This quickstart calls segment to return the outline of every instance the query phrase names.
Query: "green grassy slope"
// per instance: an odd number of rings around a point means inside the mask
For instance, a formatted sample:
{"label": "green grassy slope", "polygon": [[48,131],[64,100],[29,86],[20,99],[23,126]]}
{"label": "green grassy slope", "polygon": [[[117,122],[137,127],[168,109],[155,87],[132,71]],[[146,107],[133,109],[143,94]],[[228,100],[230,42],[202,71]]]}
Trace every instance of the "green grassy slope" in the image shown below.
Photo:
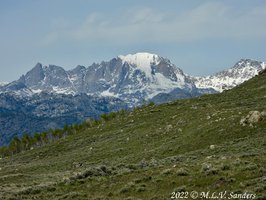
{"label": "green grassy slope", "polygon": [[219,192],[223,191],[239,193],[249,192],[255,194],[257,199],[266,198],[266,119],[259,122],[253,127],[239,125],[240,119],[253,110],[261,111],[266,110],[266,74],[262,74],[232,90],[220,94],[208,95],[192,99],[178,101],[157,106],[152,105],[141,107],[129,113],[116,115],[113,119],[106,121],[80,132],[42,147],[20,153],[11,158],[4,158],[0,160],[0,199],[144,199],[159,199],[171,199],[171,194],[175,191],[204,191]]}

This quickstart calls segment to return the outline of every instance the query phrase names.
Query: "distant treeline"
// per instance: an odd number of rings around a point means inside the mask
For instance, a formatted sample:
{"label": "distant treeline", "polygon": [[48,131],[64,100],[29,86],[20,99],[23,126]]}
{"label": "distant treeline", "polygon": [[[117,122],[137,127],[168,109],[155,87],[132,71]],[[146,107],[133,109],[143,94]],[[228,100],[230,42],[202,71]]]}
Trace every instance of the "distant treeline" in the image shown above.
{"label": "distant treeline", "polygon": [[100,119],[96,120],[92,119],[89,119],[80,124],[69,125],[65,125],[63,129],[56,129],[47,131],[40,133],[36,133],[32,135],[25,133],[20,139],[16,136],[13,138],[8,146],[0,147],[0,157],[4,157],[13,156],[13,155],[21,152],[24,151],[30,150],[34,148],[43,146],[52,142],[53,141],[58,140],[67,136],[68,135],[72,135],[84,130],[91,128],[105,121],[108,121],[116,117],[118,114],[123,115],[127,112],[126,110],[122,110],[118,112],[113,112],[101,115]]}

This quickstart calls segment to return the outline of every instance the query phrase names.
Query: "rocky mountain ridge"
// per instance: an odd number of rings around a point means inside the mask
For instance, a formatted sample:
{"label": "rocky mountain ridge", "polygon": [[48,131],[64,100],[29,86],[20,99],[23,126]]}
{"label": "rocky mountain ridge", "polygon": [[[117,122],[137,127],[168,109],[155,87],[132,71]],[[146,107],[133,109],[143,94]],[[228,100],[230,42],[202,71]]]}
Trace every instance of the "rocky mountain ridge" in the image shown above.
{"label": "rocky mountain ridge", "polygon": [[214,75],[203,77],[193,77],[194,82],[197,88],[212,88],[217,91],[222,92],[224,90],[232,89],[234,87],[246,81],[259,74],[259,72],[265,69],[265,62],[260,62],[255,60],[247,59],[241,59],[240,61],[236,63],[233,67],[223,71],[219,72]]}
{"label": "rocky mountain ridge", "polygon": [[153,100],[165,94],[169,95],[175,91],[182,95],[185,94],[190,94],[191,97],[207,93],[221,92],[225,89],[229,89],[236,86],[258,74],[261,70],[265,69],[265,63],[249,59],[242,59],[231,68],[220,72],[214,75],[203,77],[196,77],[185,74],[182,69],[171,63],[170,60],[151,53],[138,53],[115,57],[109,61],[98,64],[93,64],[87,67],[78,65],[77,67],[71,70],[64,70],[62,67],[54,65],[44,66],[40,63],[37,63],[36,66],[16,81],[0,86],[0,93],[11,92],[23,96],[29,96],[43,91],[48,93],[67,94],[75,95],[84,93],[88,95],[94,95],[103,97],[108,96],[119,98],[127,103],[132,107],[140,105],[145,101]]}
{"label": "rocky mountain ridge", "polygon": [[119,98],[133,107],[151,99],[158,94],[163,93],[168,93],[177,88],[187,90],[185,91],[191,90],[196,87],[191,80],[181,69],[177,67],[168,60],[155,54],[145,53],[136,53],[138,54],[123,56],[119,56],[107,62],[102,62],[99,64],[93,64],[87,68],[83,66],[78,66],[72,70],[65,71],[62,67],[52,65],[44,66],[38,62],[35,67],[17,80],[1,88],[0,92],[10,92],[12,91],[17,93],[21,92],[21,95],[31,95],[35,93],[39,93],[43,91],[51,93],[66,94],[72,94],[72,95],[84,93],[89,95],[108,96]]}

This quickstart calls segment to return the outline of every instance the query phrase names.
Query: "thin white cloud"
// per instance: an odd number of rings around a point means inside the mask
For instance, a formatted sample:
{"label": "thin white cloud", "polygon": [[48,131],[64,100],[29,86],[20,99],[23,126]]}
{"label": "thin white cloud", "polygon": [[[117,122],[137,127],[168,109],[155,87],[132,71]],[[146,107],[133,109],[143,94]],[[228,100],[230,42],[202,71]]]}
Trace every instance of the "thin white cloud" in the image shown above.
{"label": "thin white cloud", "polygon": [[58,33],[56,30],[55,32],[51,32],[45,35],[44,37],[40,42],[40,44],[44,46],[48,46],[53,43],[57,41],[59,37]]}
{"label": "thin white cloud", "polygon": [[182,12],[183,13],[168,12],[147,8],[136,10],[128,10],[123,13],[117,13],[114,15],[109,15],[102,13],[91,13],[84,21],[79,24],[74,24],[62,27],[49,33],[45,36],[43,44],[50,44],[55,43],[59,40],[83,41],[87,43],[104,42],[111,44],[118,45],[142,43],[158,43],[186,41],[213,38],[222,38],[243,39],[262,38],[266,38],[266,7],[255,7],[245,11],[239,11],[223,3],[209,2],[193,9]]}

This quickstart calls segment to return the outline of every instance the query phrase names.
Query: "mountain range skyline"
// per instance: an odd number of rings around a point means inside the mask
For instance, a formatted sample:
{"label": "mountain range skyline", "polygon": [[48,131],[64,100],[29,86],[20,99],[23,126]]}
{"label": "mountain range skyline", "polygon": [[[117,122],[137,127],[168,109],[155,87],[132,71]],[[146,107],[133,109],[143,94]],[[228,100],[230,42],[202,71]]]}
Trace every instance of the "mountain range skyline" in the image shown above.
{"label": "mountain range skyline", "polygon": [[35,67],[38,65],[42,65],[44,67],[55,66],[60,67],[67,71],[70,71],[76,68],[82,67],[87,68],[91,66],[96,64],[100,64],[104,62],[110,61],[115,58],[120,58],[120,59],[140,54],[154,55],[159,56],[165,59],[169,60],[169,62],[170,62],[179,68],[181,68],[185,73],[186,74],[192,77],[196,77],[201,78],[213,76],[220,72],[225,70],[229,70],[234,65],[238,62],[244,61],[247,60],[254,61],[258,62],[257,61],[262,63],[262,67],[266,65],[266,61],[262,60],[259,60],[251,58],[244,58],[244,57],[234,61],[234,62],[225,66],[224,66],[219,70],[209,74],[201,75],[196,75],[192,73],[192,74],[187,72],[185,66],[178,65],[178,63],[175,63],[171,61],[173,60],[168,58],[170,57],[165,57],[156,53],[141,51],[140,52],[130,53],[123,55],[118,55],[114,56],[111,58],[106,60],[102,60],[98,62],[96,61],[94,61],[87,65],[83,65],[79,64],[74,65],[70,68],[62,65],[58,65],[54,63],[45,63],[38,61],[32,66],[20,74],[15,78],[11,80],[7,81],[3,80],[0,79],[0,86],[6,85],[7,84],[11,82],[20,78],[21,78],[21,74],[23,75],[30,71]]}
{"label": "mountain range skyline", "polygon": [[[16,77],[12,78],[14,79],[10,79],[4,78],[0,79],[0,86],[2,86],[11,82],[19,78],[20,78],[21,74],[24,74],[29,71],[38,63],[43,65],[44,66],[48,66],[53,65],[62,67],[66,70],[71,70],[79,66],[89,67],[90,66],[94,64],[99,64],[102,62],[113,59],[115,57],[110,57],[112,58],[107,58],[106,60],[96,61],[92,61],[88,64],[78,64],[71,66],[67,66],[53,63],[49,62],[44,62],[38,61],[34,64],[31,66],[29,66],[23,71],[20,74],[16,73]],[[219,68],[215,71],[210,72],[212,73],[197,74],[199,73],[189,73],[189,71],[186,66],[182,66],[177,63],[171,62],[174,63],[176,65],[181,67],[188,74],[194,77],[203,77],[212,76],[221,71],[229,69],[237,62],[241,60],[251,60],[265,62],[266,58],[265,60],[251,58],[249,57],[239,57],[241,58],[237,59],[236,60],[226,64],[225,66],[219,66]],[[141,51],[139,52],[126,54],[124,55],[117,55],[116,57],[124,56],[128,55],[132,55],[140,53],[146,53],[158,55],[160,54],[147,52],[143,51]],[[167,56],[162,56],[165,58],[171,61],[175,59],[169,59],[169,57]]]}
{"label": "mountain range skyline", "polygon": [[20,96],[30,96],[37,93],[45,92],[59,94],[69,94],[71,95],[84,94],[101,97],[111,97],[120,99],[132,107],[143,104],[143,101],[153,101],[160,103],[180,98],[189,98],[200,95],[219,92],[230,89],[257,75],[261,70],[265,69],[265,62],[248,59],[241,59],[228,69],[224,69],[211,75],[201,77],[188,74],[182,67],[177,66],[168,59],[156,54],[144,52],[140,52],[135,54],[120,55],[109,60],[98,63],[94,63],[87,67],[79,65],[72,69],[66,70],[64,67],[55,65],[45,65],[38,63],[30,70],[19,78],[7,84],[3,84],[0,88],[0,93],[13,93]]}

